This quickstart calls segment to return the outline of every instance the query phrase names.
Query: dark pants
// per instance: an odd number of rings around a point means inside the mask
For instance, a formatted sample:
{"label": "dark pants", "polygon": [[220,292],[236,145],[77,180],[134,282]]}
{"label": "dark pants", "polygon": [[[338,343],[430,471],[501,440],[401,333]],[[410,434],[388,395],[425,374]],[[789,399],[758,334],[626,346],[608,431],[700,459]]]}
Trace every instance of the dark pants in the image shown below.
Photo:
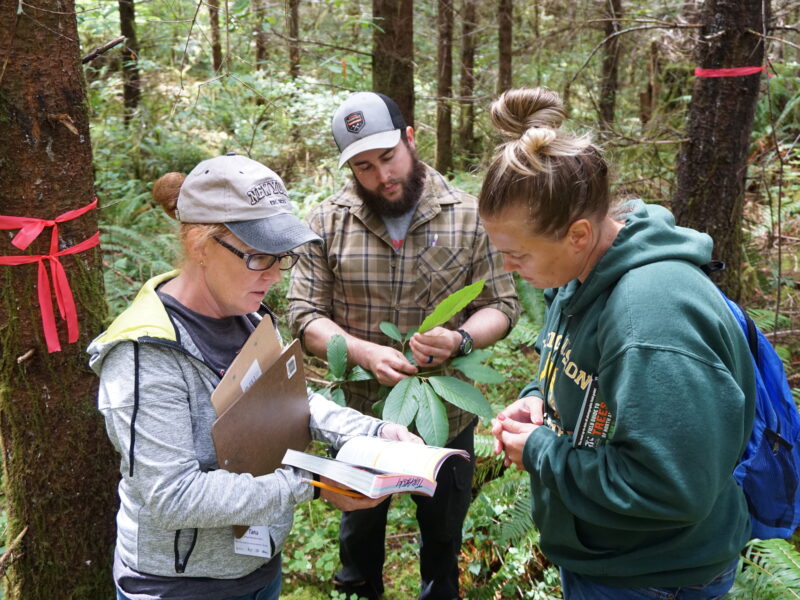
{"label": "dark pants", "polygon": [[[456,457],[449,458],[439,471],[435,496],[411,495],[417,506],[416,516],[420,531],[420,569],[421,579],[420,600],[453,600],[459,598],[458,577],[458,560],[462,536],[462,526],[471,501],[471,486],[474,469],[474,422],[451,441],[446,447],[467,450],[472,458],[469,462]],[[347,594],[348,600],[353,592],[369,600],[377,600],[384,590],[382,576],[385,554],[385,533],[389,499],[375,508],[343,513],[340,526],[340,557],[343,567],[336,575],[336,590]]]}

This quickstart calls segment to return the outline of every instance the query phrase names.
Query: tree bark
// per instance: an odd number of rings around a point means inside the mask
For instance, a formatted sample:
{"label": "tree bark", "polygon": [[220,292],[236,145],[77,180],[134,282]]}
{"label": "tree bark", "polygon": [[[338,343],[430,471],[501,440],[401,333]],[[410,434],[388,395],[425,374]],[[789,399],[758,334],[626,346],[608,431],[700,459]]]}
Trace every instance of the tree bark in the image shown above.
{"label": "tree bark", "polygon": [[[68,344],[64,326],[57,321],[63,351],[48,353],[44,340],[37,291],[37,265],[0,266],[0,438],[8,520],[7,540],[11,540],[27,528],[6,579],[6,598],[32,600],[60,598],[111,598],[114,592],[111,576],[117,497],[118,465],[95,404],[97,380],[88,368],[85,347],[103,329],[106,313],[99,247],[60,258],[75,297],[80,331],[78,342]],[[36,9],[30,4],[3,2],[0,15],[0,207],[1,215],[49,219],[89,204],[94,196],[92,157],[74,0],[61,0],[57,10]],[[58,225],[59,248],[67,249],[90,238],[98,229],[96,209]],[[12,230],[0,236],[0,256],[48,255],[52,227],[47,227],[26,251],[10,245]]]}
{"label": "tree bark", "polygon": [[287,19],[289,42],[289,74],[292,79],[296,79],[300,73],[300,53],[299,32],[299,0],[288,0],[288,6]]}
{"label": "tree bark", "polygon": [[212,56],[212,65],[215,73],[220,73],[222,69],[222,59],[221,38],[219,20],[219,0],[207,0],[208,4],[210,26],[211,28]]}
{"label": "tree bark", "polygon": [[138,66],[138,59],[139,49],[136,34],[134,0],[119,0],[119,10],[121,35],[126,37],[125,44],[122,50],[123,64],[123,80],[124,122],[127,127],[136,110],[140,99],[140,76]]}
{"label": "tree bark", "polygon": [[437,22],[438,36],[437,60],[438,66],[437,89],[437,123],[435,168],[441,173],[449,173],[453,167],[452,140],[452,110],[451,106],[453,65],[452,54],[453,22],[453,7],[452,0],[438,0]]}
{"label": "tree bark", "polygon": [[251,5],[254,17],[255,58],[256,66],[256,70],[264,70],[268,55],[268,36],[264,29],[266,9],[265,4],[266,0],[252,0]]}
{"label": "tree bark", "polygon": [[[600,124],[603,129],[607,129],[613,124],[618,83],[618,68],[620,52],[620,37],[617,36],[607,40],[604,47],[599,105]],[[620,30],[620,22],[623,12],[621,0],[606,0],[604,11],[604,18],[608,19],[605,23],[604,33],[607,38]]]}
{"label": "tree bark", "polygon": [[475,110],[475,102],[473,97],[475,88],[475,75],[474,71],[476,47],[477,9],[477,0],[464,0],[463,5],[461,58],[460,69],[460,86],[459,90],[460,100],[459,127],[458,134],[460,152],[463,158],[462,169],[469,169],[475,162],[477,154],[474,132]]}
{"label": "tree bark", "polygon": [[373,0],[373,20],[375,25],[373,32],[372,86],[374,91],[387,95],[396,102],[408,125],[414,126],[414,99],[413,34],[413,0]]}
{"label": "tree bark", "polygon": [[[759,90],[760,76],[755,74],[746,76],[720,77],[696,77],[689,107],[686,136],[688,140],[680,149],[677,170],[677,185],[672,207],[678,224],[710,233],[714,241],[714,257],[729,265],[718,283],[732,299],[740,299],[741,233],[748,148]],[[764,23],[762,8],[769,15],[769,0],[706,0],[701,16],[702,25],[696,51],[697,62],[701,68],[725,68],[763,65],[764,57],[763,40],[747,30],[761,32]]]}
{"label": "tree bark", "polygon": [[498,7],[498,78],[496,91],[498,95],[512,87],[512,50],[513,28],[513,4],[512,0],[499,0]]}
{"label": "tree bark", "polygon": [[650,49],[647,67],[647,84],[644,91],[639,93],[640,120],[643,130],[652,118],[657,108],[660,88],[659,49],[658,43],[654,39],[650,45]]}

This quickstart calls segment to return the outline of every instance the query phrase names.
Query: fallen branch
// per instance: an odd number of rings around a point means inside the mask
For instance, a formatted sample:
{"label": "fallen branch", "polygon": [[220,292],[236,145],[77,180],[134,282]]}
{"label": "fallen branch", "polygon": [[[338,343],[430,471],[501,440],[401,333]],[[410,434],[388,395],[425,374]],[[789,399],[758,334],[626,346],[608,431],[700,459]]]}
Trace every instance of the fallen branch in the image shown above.
{"label": "fallen branch", "polygon": [[81,63],[84,64],[88,63],[107,51],[123,42],[125,40],[125,36],[121,36],[109,42],[92,50],[91,52],[82,58]]}
{"label": "fallen branch", "polygon": [[13,562],[13,554],[15,550],[28,530],[28,526],[26,526],[8,547],[0,559],[0,577],[4,576],[9,562]]}

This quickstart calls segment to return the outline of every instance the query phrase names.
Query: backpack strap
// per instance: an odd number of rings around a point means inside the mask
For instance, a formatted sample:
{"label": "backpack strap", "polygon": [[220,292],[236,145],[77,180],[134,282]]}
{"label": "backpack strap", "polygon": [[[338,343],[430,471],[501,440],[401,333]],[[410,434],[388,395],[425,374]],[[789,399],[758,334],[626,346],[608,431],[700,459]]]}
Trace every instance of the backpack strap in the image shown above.
{"label": "backpack strap", "polygon": [[[758,343],[758,331],[756,325],[743,307],[736,302],[736,305],[743,317],[746,327],[746,333],[748,345],[756,363],[756,365],[760,365]],[[700,269],[709,277],[714,273],[724,270],[727,267],[723,260],[712,260],[707,263],[700,265]]]}
{"label": "backpack strap", "polygon": [[749,347],[755,361],[756,365],[760,365],[759,357],[758,338],[758,331],[756,326],[752,319],[741,305],[737,305],[741,311],[745,321],[747,332],[747,339]]}

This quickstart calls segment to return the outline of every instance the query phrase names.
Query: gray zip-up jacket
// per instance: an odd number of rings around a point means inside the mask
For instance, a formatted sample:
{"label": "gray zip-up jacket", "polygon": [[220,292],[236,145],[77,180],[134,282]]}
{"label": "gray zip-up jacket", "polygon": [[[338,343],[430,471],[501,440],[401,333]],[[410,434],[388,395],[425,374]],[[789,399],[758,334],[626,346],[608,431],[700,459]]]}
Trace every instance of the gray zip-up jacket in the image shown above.
{"label": "gray zip-up jacket", "polygon": [[[267,475],[258,477],[219,470],[211,436],[211,425],[217,417],[209,399],[220,378],[203,360],[187,332],[171,319],[155,291],[157,286],[178,274],[173,271],[148,280],[131,305],[89,346],[90,366],[100,377],[98,403],[111,441],[121,456],[120,507],[117,517],[117,553],[128,566],[140,572],[173,577],[239,578],[255,571],[270,559],[234,554],[233,524],[267,525],[269,529],[273,556],[280,550],[291,527],[296,504],[313,498],[313,488],[304,480],[310,474],[286,467]],[[375,435],[385,422],[342,407],[314,393],[309,393],[311,438],[325,441],[337,448],[352,435]]]}

